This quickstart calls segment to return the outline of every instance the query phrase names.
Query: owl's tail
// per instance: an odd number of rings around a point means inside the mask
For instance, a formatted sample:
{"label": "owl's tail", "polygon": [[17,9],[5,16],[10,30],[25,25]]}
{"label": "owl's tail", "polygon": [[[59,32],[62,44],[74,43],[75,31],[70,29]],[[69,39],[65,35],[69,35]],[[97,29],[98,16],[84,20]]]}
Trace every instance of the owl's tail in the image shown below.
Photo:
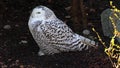
{"label": "owl's tail", "polygon": [[90,48],[88,47],[92,47],[97,48],[98,46],[96,42],[87,38],[84,37],[77,34],[75,36],[77,40],[73,41],[75,42],[69,47],[73,50],[77,50],[81,51],[82,50],[86,50]]}

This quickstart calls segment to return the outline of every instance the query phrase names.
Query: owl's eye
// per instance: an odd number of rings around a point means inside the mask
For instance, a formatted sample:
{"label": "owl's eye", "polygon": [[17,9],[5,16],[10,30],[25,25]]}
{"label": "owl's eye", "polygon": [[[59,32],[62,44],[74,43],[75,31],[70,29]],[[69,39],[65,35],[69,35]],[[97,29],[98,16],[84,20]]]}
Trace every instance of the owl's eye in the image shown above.
{"label": "owl's eye", "polygon": [[42,12],[37,12],[35,13],[40,14]]}

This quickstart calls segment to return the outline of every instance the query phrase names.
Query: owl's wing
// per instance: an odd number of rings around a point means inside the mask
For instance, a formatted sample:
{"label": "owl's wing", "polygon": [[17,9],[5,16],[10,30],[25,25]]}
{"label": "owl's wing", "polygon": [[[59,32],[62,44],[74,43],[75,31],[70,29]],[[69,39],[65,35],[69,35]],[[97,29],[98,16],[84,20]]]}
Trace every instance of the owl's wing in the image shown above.
{"label": "owl's wing", "polygon": [[39,28],[41,28],[43,32],[46,37],[46,39],[50,41],[51,42],[56,43],[60,43],[63,44],[61,43],[67,44],[71,43],[69,42],[72,41],[73,36],[75,33],[64,23],[60,20],[55,20],[53,21],[49,21],[44,24]]}
{"label": "owl's wing", "polygon": [[[73,32],[65,23],[58,19],[59,20],[49,21],[47,22],[40,27],[41,28],[44,35],[49,43],[49,44],[54,45],[60,47],[61,47],[62,50],[66,49],[73,50],[77,49],[78,50],[82,50],[82,48],[85,49],[83,48],[87,49],[86,48],[88,49],[88,45],[95,45],[95,42],[90,40],[89,39],[79,35]],[[63,48],[65,49],[62,49]]]}

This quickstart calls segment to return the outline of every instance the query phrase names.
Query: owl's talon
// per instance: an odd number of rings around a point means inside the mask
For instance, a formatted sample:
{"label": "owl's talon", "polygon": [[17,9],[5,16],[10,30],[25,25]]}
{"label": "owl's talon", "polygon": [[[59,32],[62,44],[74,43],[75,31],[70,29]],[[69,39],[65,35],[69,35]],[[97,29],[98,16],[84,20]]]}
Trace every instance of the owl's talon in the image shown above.
{"label": "owl's talon", "polygon": [[41,50],[40,52],[39,50],[38,55],[41,56],[45,55]]}

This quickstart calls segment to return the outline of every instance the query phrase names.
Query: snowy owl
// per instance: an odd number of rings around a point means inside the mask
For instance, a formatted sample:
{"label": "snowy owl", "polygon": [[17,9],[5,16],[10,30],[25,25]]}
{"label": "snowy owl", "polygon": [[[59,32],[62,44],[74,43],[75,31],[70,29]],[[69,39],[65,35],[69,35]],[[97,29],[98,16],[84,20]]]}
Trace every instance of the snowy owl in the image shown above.
{"label": "snowy owl", "polygon": [[34,8],[32,12],[28,23],[29,29],[34,39],[38,45],[40,49],[38,53],[39,56],[44,55],[50,55],[56,53],[65,52],[72,51],[76,51],[87,50],[89,47],[90,46],[96,47],[95,41],[93,41],[89,39],[79,35],[73,32],[64,22],[57,18],[52,10],[44,6],[36,6],[38,7]]}

